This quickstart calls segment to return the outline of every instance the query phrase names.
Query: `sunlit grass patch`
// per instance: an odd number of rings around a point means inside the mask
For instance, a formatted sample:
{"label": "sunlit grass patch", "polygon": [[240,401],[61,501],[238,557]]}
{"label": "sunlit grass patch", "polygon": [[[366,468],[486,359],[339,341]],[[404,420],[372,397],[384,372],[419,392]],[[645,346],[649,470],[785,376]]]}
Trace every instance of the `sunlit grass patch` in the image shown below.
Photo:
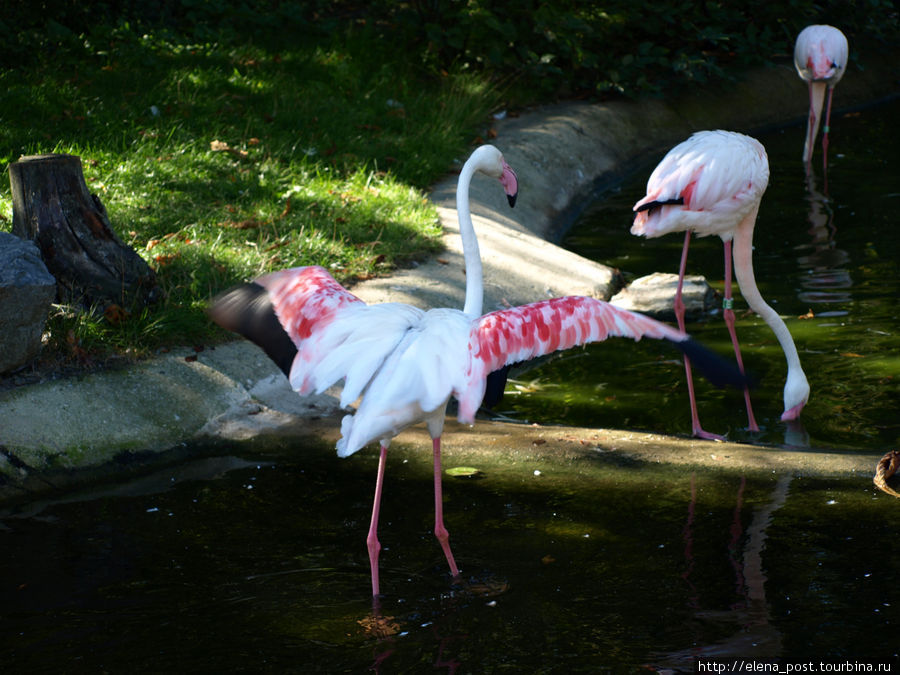
{"label": "sunlit grass patch", "polygon": [[[62,69],[49,61],[20,71],[0,71],[7,104],[0,111],[0,156],[6,165],[24,155],[56,152],[80,155],[89,189],[103,201],[114,229],[156,272],[161,292],[158,303],[129,309],[115,320],[72,307],[58,307],[48,325],[47,350],[69,354],[148,353],[163,346],[223,338],[205,316],[207,299],[230,285],[282,267],[320,264],[347,285],[391,270],[439,249],[441,230],[436,211],[424,191],[451,168],[484,129],[498,95],[486,82],[470,75],[428,75],[369,42],[301,45],[280,52],[255,45],[189,44],[147,35],[98,48]],[[11,229],[12,207],[8,185],[0,185],[0,228]]]}

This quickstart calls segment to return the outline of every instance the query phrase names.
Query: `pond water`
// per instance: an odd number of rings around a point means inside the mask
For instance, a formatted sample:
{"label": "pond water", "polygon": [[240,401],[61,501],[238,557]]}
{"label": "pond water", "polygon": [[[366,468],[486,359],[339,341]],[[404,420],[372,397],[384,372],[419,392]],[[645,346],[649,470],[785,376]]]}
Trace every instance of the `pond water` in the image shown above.
{"label": "pond water", "polygon": [[[727,435],[730,440],[882,451],[895,447],[900,431],[900,315],[897,300],[900,295],[900,228],[896,227],[900,205],[900,143],[893,129],[900,118],[900,101],[840,116],[832,125],[827,184],[823,174],[821,147],[817,147],[809,180],[798,157],[797,126],[758,136],[766,148],[772,171],[755,230],[754,272],[763,297],[784,318],[794,338],[812,391],[799,426],[779,422],[786,367],[783,353],[766,323],[749,313],[735,286],[736,328],[746,366],[762,380],[752,397],[761,432],[749,435],[742,393],[714,390],[698,382],[699,419],[708,430]],[[690,434],[690,415],[682,365],[652,340],[640,345],[610,341],[557,355],[538,368],[515,374],[502,408],[509,417],[554,423]],[[659,271],[677,273],[683,241],[681,233],[649,240],[629,234],[633,204],[645,194],[646,180],[664,152],[619,185],[605,192],[565,236],[563,246],[621,270],[629,279]],[[687,273],[704,275],[717,291],[723,291],[723,248],[716,236],[692,239]],[[734,354],[720,313],[686,327],[689,333],[732,359]]]}
{"label": "pond water", "polygon": [[272,448],[251,461],[235,457],[206,458],[141,480],[0,513],[3,555],[0,559],[0,637],[5,672],[275,672],[492,673],[637,672],[674,667],[690,672],[697,658],[785,659],[794,662],[881,661],[899,667],[900,590],[896,583],[900,554],[895,499],[874,490],[869,478],[815,479],[787,474],[750,475],[638,463],[605,452],[562,463],[497,464],[448,452],[448,462],[477,462],[482,478],[445,481],[447,524],[467,585],[452,586],[442,553],[430,532],[433,522],[428,452],[398,445],[389,455],[381,531],[383,599],[379,614],[373,615],[364,542],[377,457],[370,451],[339,461],[330,447]]}
{"label": "pond water", "polygon": [[[824,479],[787,472],[745,472],[644,463],[592,446],[560,462],[525,454],[521,457],[470,456],[454,446],[452,434],[445,440],[445,467],[476,466],[480,477],[445,479],[446,523],[466,583],[451,585],[443,555],[433,536],[430,452],[396,443],[389,453],[381,524],[383,601],[373,612],[365,544],[378,454],[370,447],[343,461],[323,442],[292,445],[271,440],[250,449],[197,448],[209,455],[129,482],[104,485],[0,511],[0,661],[5,673],[102,672],[565,673],[693,671],[699,659],[780,659],[782,664],[849,665],[880,662],[900,671],[900,539],[897,535],[897,500],[875,490],[869,475]],[[788,318],[813,310],[814,318],[790,321],[813,386],[813,399],[793,442],[881,451],[896,440],[896,235],[887,227],[889,209],[900,197],[882,178],[898,174],[888,125],[900,112],[896,106],[834,119],[828,202],[809,202],[799,160],[804,130],[798,126],[764,138],[773,162],[773,180],[759,218],[756,264],[764,295]],[[679,361],[641,345],[609,343],[557,359],[520,376],[520,394],[506,397],[512,414],[542,421],[687,432],[689,420]],[[597,206],[611,230],[594,238],[581,225],[568,240],[634,275],[677,264],[680,244],[675,238],[643,242],[627,234],[630,209],[646,173],[631,188],[624,184]],[[738,325],[748,363],[765,378],[755,397],[762,440],[781,444],[787,431],[778,421],[783,360],[766,327],[745,316]],[[741,395],[701,388],[701,413],[714,429],[743,439]],[[715,278],[721,268],[720,246],[695,244],[690,266]],[[725,331],[716,318],[690,328],[728,354]],[[831,217],[821,229],[807,220],[817,207]],[[856,136],[872,133],[867,145],[850,147]]]}

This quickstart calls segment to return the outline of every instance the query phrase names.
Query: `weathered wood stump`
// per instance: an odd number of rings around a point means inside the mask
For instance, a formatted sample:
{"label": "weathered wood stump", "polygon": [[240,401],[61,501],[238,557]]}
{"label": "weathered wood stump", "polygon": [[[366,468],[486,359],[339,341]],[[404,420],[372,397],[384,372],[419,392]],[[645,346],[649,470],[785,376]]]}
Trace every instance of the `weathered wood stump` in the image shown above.
{"label": "weathered wood stump", "polygon": [[85,181],[80,157],[61,153],[23,157],[8,167],[13,203],[13,233],[24,239],[34,241],[40,250],[47,268],[57,281],[57,292],[60,302],[77,303],[102,311],[114,304],[129,309],[154,300],[159,292],[153,270],[134,250],[122,242],[112,229],[104,206],[97,196],[89,192]]}

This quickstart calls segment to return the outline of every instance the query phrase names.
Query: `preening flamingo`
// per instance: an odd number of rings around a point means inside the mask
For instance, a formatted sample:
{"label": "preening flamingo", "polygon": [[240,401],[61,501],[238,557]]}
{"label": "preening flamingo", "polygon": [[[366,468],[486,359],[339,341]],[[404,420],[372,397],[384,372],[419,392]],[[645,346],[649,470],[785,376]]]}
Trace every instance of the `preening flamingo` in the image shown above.
{"label": "preening flamingo", "polygon": [[[219,325],[240,333],[262,346],[288,377],[293,388],[300,394],[323,391],[343,378],[340,406],[347,407],[362,397],[356,412],[343,418],[337,449],[340,458],[351,455],[373,440],[381,442],[371,522],[367,538],[373,597],[380,595],[378,523],[387,449],[392,438],[409,425],[424,421],[433,440],[435,508],[435,531],[454,578],[459,576],[443,519],[441,477],[441,436],[447,403],[452,395],[458,400],[458,419],[471,425],[485,393],[487,376],[509,364],[612,336],[666,339],[700,359],[711,354],[682,332],[650,319],[587,297],[557,298],[482,315],[483,288],[480,255],[469,209],[469,185],[475,171],[500,180],[512,206],[518,191],[517,177],[496,148],[485,144],[474,151],[461,170],[456,196],[466,271],[466,296],[464,309],[437,308],[426,311],[400,303],[368,305],[342,287],[322,267],[301,267],[274,272],[219,296],[211,305],[210,314]],[[738,369],[721,361],[711,366],[720,383],[744,384]]]}
{"label": "preening flamingo", "polygon": [[805,163],[811,162],[815,141],[820,123],[826,90],[828,94],[827,108],[822,137],[823,163],[827,163],[828,138],[832,100],[834,88],[843,75],[847,64],[849,51],[847,39],[839,29],[826,25],[811,25],[802,30],[796,40],[794,52],[794,63],[799,74],[809,85],[809,115],[803,157]]}
{"label": "preening flamingo", "polygon": [[[725,257],[725,279],[724,318],[729,331],[739,367],[744,370],[735,329],[731,283],[732,241],[734,270],[741,292],[751,309],[761,316],[774,332],[785,354],[788,370],[784,393],[783,421],[796,419],[808,400],[809,386],[801,365],[796,347],[785,323],[763,299],[756,285],[752,264],[753,232],[762,196],[768,184],[769,170],[765,149],[757,140],[739,133],[718,130],[698,132],[669,151],[649,177],[646,196],[636,203],[632,234],[655,238],[671,232],[685,231],[675,302],[675,311],[679,327],[683,332],[685,308],[681,297],[682,285],[691,235],[705,236],[716,234],[723,240]],[[699,421],[692,379],[690,359],[686,355],[685,362],[694,435],[703,438],[721,438],[703,430]],[[751,406],[749,391],[744,389],[750,430],[758,430]]]}

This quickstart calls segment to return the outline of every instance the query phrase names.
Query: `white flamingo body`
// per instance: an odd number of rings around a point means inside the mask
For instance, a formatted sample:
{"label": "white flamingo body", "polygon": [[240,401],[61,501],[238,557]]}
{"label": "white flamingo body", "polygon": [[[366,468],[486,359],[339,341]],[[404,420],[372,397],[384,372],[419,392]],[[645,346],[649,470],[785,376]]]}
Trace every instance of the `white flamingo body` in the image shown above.
{"label": "white flamingo body", "polygon": [[[341,286],[322,267],[301,267],[273,272],[221,296],[211,304],[210,315],[223,326],[241,333],[261,345],[286,374],[299,395],[322,391],[343,379],[341,405],[346,407],[361,399],[355,413],[343,417],[337,451],[345,458],[371,442],[380,441],[381,451],[368,543],[374,597],[379,595],[377,527],[386,455],[391,439],[405,427],[424,421],[433,440],[435,497],[435,531],[455,578],[459,573],[450,549],[442,512],[440,442],[446,406],[451,395],[459,401],[458,416],[462,423],[472,424],[485,393],[487,375],[506,365],[612,336],[666,339],[701,358],[706,352],[682,332],[643,316],[588,297],[558,298],[481,315],[483,290],[480,257],[468,205],[468,186],[476,170],[500,180],[513,204],[517,189],[517,178],[494,146],[480,146],[461,169],[457,200],[466,267],[466,300],[464,310],[441,308],[426,311],[400,303],[368,305]],[[722,372],[725,381],[740,376]]]}
{"label": "white flamingo body", "polygon": [[[630,233],[652,238],[675,232],[689,230],[699,236],[719,235],[725,242],[733,238],[737,224],[757,208],[768,183],[769,171],[765,150],[758,142],[745,136],[724,131],[698,132],[669,152],[651,174],[647,186],[647,195],[635,204],[636,216]],[[646,203],[682,200],[680,208],[641,209]]]}
{"label": "white flamingo body", "polygon": [[825,123],[823,130],[823,161],[827,161],[828,138],[833,91],[835,86],[843,76],[848,62],[849,50],[847,39],[839,29],[826,25],[812,25],[805,28],[796,39],[794,53],[794,63],[799,75],[808,83],[810,104],[806,137],[803,156],[803,162],[810,163],[813,154],[814,144],[818,132],[827,91],[828,99]]}
{"label": "white flamingo body", "polygon": [[[732,245],[734,270],[743,296],[749,305],[773,330],[785,354],[788,370],[784,392],[784,409],[782,420],[796,419],[808,399],[809,387],[794,342],[784,322],[760,295],[754,277],[752,263],[752,236],[761,199],[768,183],[769,171],[765,150],[759,142],[745,135],[726,131],[701,131],[670,150],[651,175],[647,185],[647,195],[635,204],[636,215],[631,230],[632,234],[654,237],[682,230],[685,234],[676,307],[680,328],[684,330],[684,309],[680,302],[681,281],[684,275],[689,241],[692,233],[702,236],[715,234],[721,237],[725,246],[726,286],[725,316],[739,365],[743,369],[731,305],[731,285]],[[689,362],[685,359],[695,436],[713,437],[701,429],[697,415]],[[750,429],[758,430],[750,403],[749,393],[745,391]]]}
{"label": "white flamingo body", "polygon": [[[471,424],[484,396],[486,376],[501,367],[578,345],[618,337],[669,339],[679,343],[687,336],[659,322],[588,297],[559,298],[494,312],[475,318],[457,309],[439,308],[426,311],[400,303],[367,305],[341,286],[321,267],[302,267],[274,272],[255,281],[266,288],[274,309],[298,350],[289,373],[290,384],[300,394],[320,393],[344,379],[340,403],[343,408],[364,397],[355,413],[342,419],[342,437],[337,446],[339,456],[347,457],[376,439],[387,447],[392,437],[411,424],[426,421],[434,438],[441,434],[446,405],[452,395],[459,401],[458,418],[461,423]],[[308,321],[313,312],[319,313],[319,320]]]}

